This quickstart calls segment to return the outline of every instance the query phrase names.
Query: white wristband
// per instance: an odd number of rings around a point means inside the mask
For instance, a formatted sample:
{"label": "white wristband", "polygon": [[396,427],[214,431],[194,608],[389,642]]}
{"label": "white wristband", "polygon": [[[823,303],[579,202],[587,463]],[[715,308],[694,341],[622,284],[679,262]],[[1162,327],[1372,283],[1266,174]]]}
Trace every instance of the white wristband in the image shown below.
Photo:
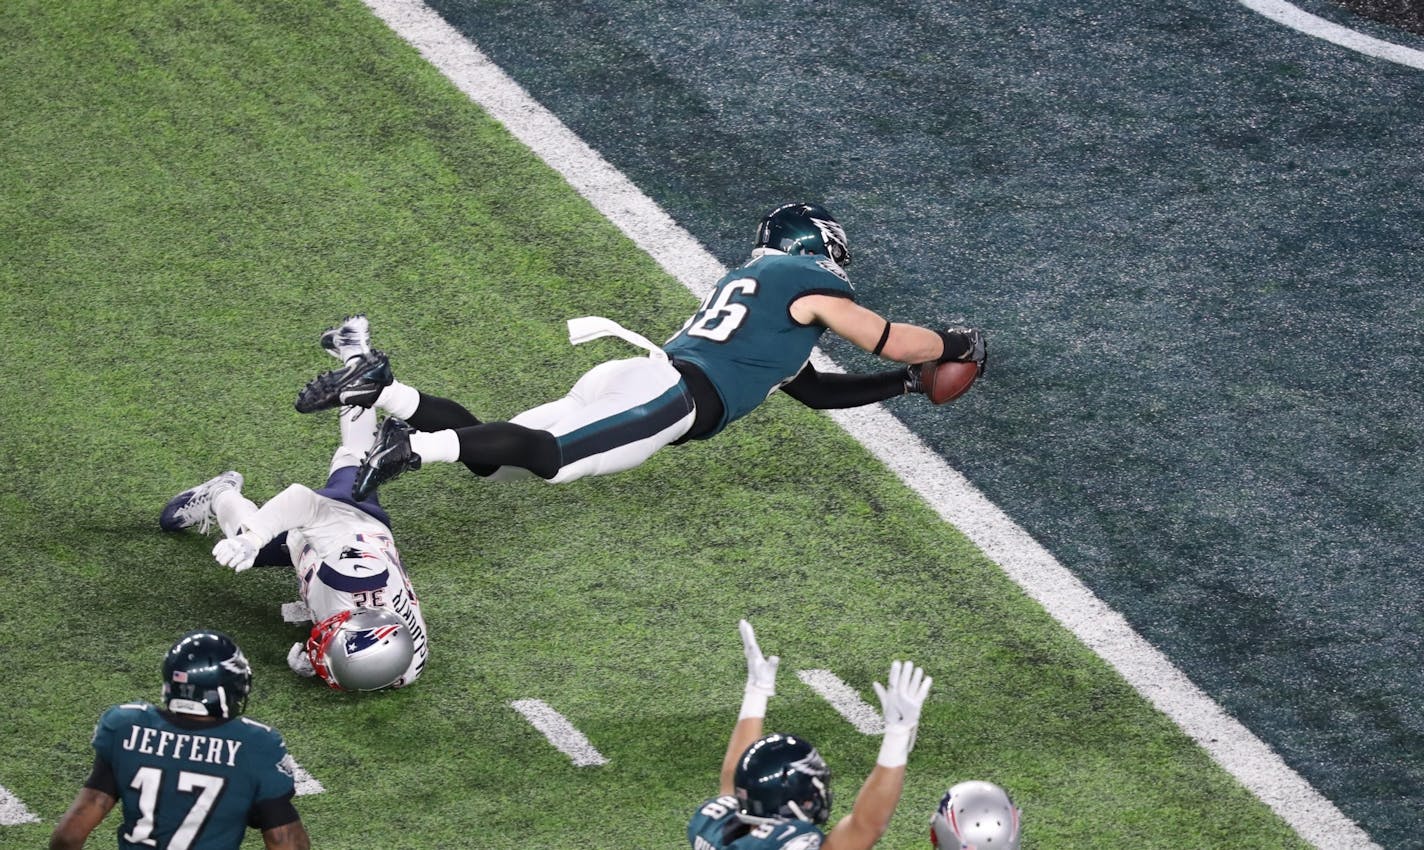
{"label": "white wristband", "polygon": [[769,695],[761,691],[748,688],[745,692],[738,719],[755,718],[765,717],[769,700]]}
{"label": "white wristband", "polygon": [[891,768],[907,765],[908,755],[915,741],[916,727],[896,727],[885,730],[877,761],[878,765]]}

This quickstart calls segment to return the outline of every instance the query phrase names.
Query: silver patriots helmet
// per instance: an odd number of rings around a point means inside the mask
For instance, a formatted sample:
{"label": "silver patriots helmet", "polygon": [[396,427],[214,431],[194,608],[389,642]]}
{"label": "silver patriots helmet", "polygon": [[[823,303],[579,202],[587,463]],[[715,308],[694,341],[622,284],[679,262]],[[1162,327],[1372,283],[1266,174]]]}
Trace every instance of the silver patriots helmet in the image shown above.
{"label": "silver patriots helmet", "polygon": [[931,838],[933,846],[941,850],[1018,850],[1020,843],[1020,812],[1003,788],[985,781],[967,781],[956,784],[945,794],[931,820]]}
{"label": "silver patriots helmet", "polygon": [[359,608],[340,612],[314,626],[307,644],[308,655],[314,669],[332,688],[350,691],[373,691],[396,684],[408,669],[415,654],[415,646],[410,629],[395,612],[384,608]]}

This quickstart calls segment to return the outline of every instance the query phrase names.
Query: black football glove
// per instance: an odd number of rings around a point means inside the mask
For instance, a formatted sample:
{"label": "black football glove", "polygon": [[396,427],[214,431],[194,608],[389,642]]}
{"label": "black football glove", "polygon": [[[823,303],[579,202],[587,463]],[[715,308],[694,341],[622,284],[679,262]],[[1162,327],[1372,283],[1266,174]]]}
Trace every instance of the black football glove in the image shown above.
{"label": "black football glove", "polygon": [[979,364],[978,376],[984,375],[987,362],[987,338],[982,330],[975,328],[957,327],[938,332],[944,344],[944,351],[938,362],[956,361],[961,362],[973,362]]}
{"label": "black football glove", "polygon": [[912,364],[904,367],[904,394],[924,394],[926,391],[922,379],[922,364]]}

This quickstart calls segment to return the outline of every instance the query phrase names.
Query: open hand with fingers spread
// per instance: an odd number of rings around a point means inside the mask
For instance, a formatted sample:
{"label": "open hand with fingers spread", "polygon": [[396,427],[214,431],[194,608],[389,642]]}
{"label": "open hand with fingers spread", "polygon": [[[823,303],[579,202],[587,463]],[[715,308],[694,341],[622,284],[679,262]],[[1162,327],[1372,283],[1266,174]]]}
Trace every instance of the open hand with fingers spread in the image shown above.
{"label": "open hand with fingers spread", "polygon": [[933,680],[924,674],[922,669],[910,662],[893,661],[886,687],[875,681],[873,686],[880,700],[885,723],[885,731],[878,763],[884,766],[891,767],[905,764],[914,742],[921,711]]}

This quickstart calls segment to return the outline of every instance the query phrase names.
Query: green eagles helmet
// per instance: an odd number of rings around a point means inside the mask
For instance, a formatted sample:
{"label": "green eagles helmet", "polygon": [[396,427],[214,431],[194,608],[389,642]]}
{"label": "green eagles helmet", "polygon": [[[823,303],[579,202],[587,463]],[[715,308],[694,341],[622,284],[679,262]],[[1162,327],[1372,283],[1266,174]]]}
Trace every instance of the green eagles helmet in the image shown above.
{"label": "green eagles helmet", "polygon": [[791,735],[775,733],[761,737],[747,748],[737,762],[734,777],[734,792],[740,802],[739,817],[745,823],[765,823],[793,818],[821,825],[827,821],[831,810],[830,771],[823,759],[809,742]]}
{"label": "green eagles helmet", "polygon": [[772,248],[792,255],[811,254],[826,256],[843,268],[851,264],[851,256],[845,231],[826,208],[817,204],[796,202],[783,205],[767,214],[761,221],[757,231],[756,248]]}
{"label": "green eagles helmet", "polygon": [[251,689],[252,675],[249,663],[234,641],[223,633],[211,630],[198,630],[184,635],[168,652],[163,663],[163,703],[169,712],[218,718],[231,718],[242,714]]}

